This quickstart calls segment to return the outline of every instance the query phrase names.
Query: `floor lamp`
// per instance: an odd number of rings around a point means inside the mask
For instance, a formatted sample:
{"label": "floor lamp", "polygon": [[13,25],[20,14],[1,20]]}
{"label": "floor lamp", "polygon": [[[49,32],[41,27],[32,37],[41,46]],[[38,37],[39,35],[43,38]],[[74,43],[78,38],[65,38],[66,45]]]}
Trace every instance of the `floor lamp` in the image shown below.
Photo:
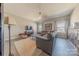
{"label": "floor lamp", "polygon": [[5,17],[4,24],[7,24],[8,25],[9,37],[9,56],[13,56],[13,54],[11,52],[11,26],[12,26],[16,24],[15,20],[11,18],[11,20],[9,17]]}

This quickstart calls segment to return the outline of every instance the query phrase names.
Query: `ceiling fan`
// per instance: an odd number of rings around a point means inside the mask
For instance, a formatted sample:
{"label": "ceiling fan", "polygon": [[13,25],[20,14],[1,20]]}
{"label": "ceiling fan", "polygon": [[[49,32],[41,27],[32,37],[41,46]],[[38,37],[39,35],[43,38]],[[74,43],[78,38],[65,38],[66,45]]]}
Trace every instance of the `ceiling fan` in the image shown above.
{"label": "ceiling fan", "polygon": [[38,15],[37,20],[38,18],[37,22],[41,22],[47,19],[48,17],[44,12],[43,13],[40,5],[38,5],[39,7],[37,13]]}
{"label": "ceiling fan", "polygon": [[38,16],[39,20],[43,21],[47,19],[49,17],[47,15],[41,12],[38,12],[39,18]]}

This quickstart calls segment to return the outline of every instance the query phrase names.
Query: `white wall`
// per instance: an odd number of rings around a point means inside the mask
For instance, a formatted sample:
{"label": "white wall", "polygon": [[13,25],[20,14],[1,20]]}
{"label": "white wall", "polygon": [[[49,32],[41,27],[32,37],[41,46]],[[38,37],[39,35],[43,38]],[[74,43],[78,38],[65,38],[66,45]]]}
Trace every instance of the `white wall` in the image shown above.
{"label": "white wall", "polygon": [[[19,33],[23,33],[25,30],[25,26],[27,25],[32,26],[34,31],[37,32],[36,28],[37,30],[36,25],[36,23],[29,21],[25,19],[19,17],[11,14],[7,14],[5,13],[4,15],[5,17],[8,16],[11,18],[9,19],[15,19],[16,23],[16,25],[12,26],[11,27],[11,39],[13,39],[17,38]],[[4,25],[4,40],[8,40],[8,26],[6,25]]]}
{"label": "white wall", "polygon": [[[75,23],[78,22],[79,24],[79,4],[78,4],[75,9],[74,9],[72,14],[71,17],[71,24],[70,31],[68,32],[74,33],[76,36],[78,32],[75,28],[74,30],[75,26]],[[79,35],[77,39],[78,41],[79,39]]]}
{"label": "white wall", "polygon": [[75,22],[79,22],[79,3],[74,10],[71,16],[71,27],[74,27]]}

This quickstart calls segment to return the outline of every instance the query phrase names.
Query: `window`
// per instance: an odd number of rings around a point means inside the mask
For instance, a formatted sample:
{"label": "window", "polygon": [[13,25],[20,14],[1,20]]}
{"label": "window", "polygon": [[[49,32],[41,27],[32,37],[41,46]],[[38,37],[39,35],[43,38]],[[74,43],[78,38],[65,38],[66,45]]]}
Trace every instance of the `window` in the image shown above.
{"label": "window", "polygon": [[57,32],[65,32],[65,20],[60,20],[62,21],[58,21],[57,20],[56,25]]}
{"label": "window", "polygon": [[42,30],[42,24],[38,24],[38,32],[41,32]]}

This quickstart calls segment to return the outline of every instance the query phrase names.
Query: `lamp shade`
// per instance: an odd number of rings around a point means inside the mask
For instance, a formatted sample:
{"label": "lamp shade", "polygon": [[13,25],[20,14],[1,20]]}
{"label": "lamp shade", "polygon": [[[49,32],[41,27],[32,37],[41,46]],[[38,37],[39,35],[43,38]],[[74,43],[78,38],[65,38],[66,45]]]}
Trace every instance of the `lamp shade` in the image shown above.
{"label": "lamp shade", "polygon": [[12,25],[16,25],[15,19],[11,18],[7,16],[6,18],[5,16],[4,24]]}

